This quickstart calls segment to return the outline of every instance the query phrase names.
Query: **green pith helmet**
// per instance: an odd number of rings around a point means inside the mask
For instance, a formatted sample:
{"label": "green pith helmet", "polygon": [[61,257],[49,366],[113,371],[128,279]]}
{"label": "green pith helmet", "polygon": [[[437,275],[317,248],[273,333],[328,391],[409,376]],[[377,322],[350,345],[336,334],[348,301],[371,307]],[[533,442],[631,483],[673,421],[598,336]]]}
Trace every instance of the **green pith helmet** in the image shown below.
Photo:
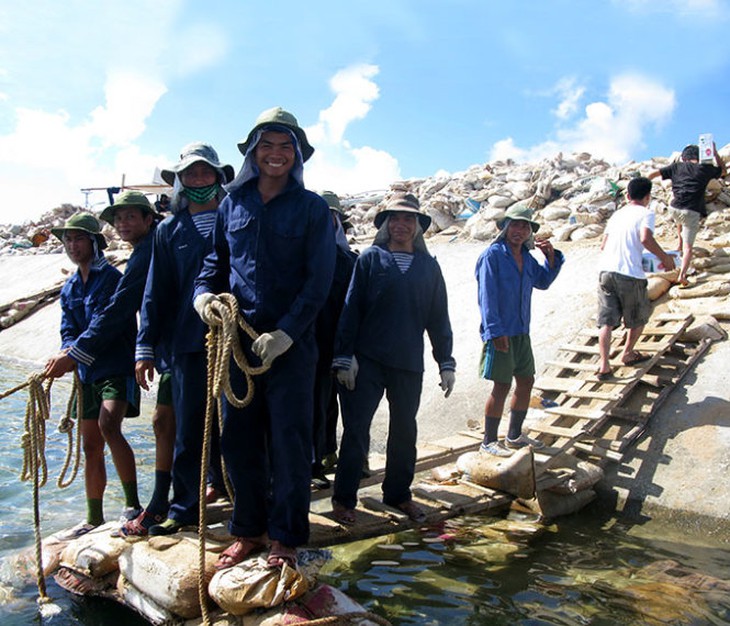
{"label": "green pith helmet", "polygon": [[344,215],[346,213],[342,207],[339,197],[334,192],[330,191],[324,191],[319,194],[326,202],[329,208],[335,211],[340,214]]}
{"label": "green pith helmet", "polygon": [[508,221],[517,221],[521,220],[530,223],[533,233],[535,233],[540,229],[540,224],[532,219],[533,217],[533,211],[529,208],[520,204],[514,204],[508,208],[503,217],[496,222],[497,226],[501,231],[508,223]]}
{"label": "green pith helmet", "polygon": [[234,168],[230,165],[224,165],[220,163],[218,155],[214,148],[209,144],[202,142],[192,142],[182,148],[179,162],[170,168],[161,170],[160,174],[162,178],[168,185],[173,186],[175,182],[175,176],[195,163],[201,161],[206,163],[215,169],[218,173],[220,178],[219,183],[222,185],[232,181],[234,177]]}
{"label": "green pith helmet", "polygon": [[299,126],[296,118],[294,115],[280,107],[274,107],[263,112],[259,115],[252,130],[249,133],[246,139],[237,144],[240,152],[245,156],[248,150],[249,146],[257,131],[267,126],[282,126],[287,128],[293,132],[298,140],[303,160],[305,162],[311,157],[314,152],[314,148],[310,145],[303,129]]}
{"label": "green pith helmet", "polygon": [[141,209],[144,214],[151,214],[157,220],[163,218],[153,207],[145,195],[139,191],[131,190],[126,190],[115,199],[113,204],[105,208],[100,215],[100,219],[108,223],[113,226],[115,209],[122,207],[137,207]]}
{"label": "green pith helmet", "polygon": [[83,231],[95,237],[100,250],[107,248],[106,240],[101,232],[101,225],[98,219],[91,213],[82,211],[74,214],[68,218],[62,227],[51,228],[51,233],[63,242],[63,237],[65,232],[71,230],[78,230]]}

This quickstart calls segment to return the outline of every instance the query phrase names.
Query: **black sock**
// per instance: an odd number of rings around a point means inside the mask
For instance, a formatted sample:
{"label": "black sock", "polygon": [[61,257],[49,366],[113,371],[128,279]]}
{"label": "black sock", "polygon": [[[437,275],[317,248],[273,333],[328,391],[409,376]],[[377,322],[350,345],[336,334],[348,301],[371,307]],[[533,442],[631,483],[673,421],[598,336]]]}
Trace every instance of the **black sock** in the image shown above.
{"label": "black sock", "polygon": [[169,492],[171,484],[171,471],[155,470],[155,480],[153,493],[147,509],[151,514],[158,515],[166,515],[169,507]]}
{"label": "black sock", "polygon": [[501,417],[495,417],[485,416],[485,433],[483,443],[485,446],[490,443],[498,441],[498,430]]}
{"label": "black sock", "polygon": [[527,410],[516,410],[512,409],[510,414],[511,416],[507,435],[509,439],[514,440],[520,437],[522,430],[522,426],[527,414]]}

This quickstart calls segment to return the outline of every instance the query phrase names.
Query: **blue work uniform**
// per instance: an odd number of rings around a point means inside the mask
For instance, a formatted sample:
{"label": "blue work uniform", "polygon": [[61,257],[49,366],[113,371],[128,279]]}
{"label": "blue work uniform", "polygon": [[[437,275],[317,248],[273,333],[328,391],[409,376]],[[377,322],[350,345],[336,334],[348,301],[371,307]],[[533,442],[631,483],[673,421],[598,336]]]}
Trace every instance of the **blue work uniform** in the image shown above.
{"label": "blue work uniform", "polygon": [[[66,281],[61,291],[60,299],[62,311],[61,329],[62,349],[75,350],[77,342],[98,341],[100,347],[108,337],[101,338],[97,333],[111,330],[102,318],[102,314],[112,301],[122,274],[103,257],[99,257],[92,264],[87,281],[84,283],[78,271]],[[92,359],[77,359],[77,372],[82,383],[89,384],[111,377],[134,377],[134,349],[135,321],[132,316],[115,321],[112,341]],[[83,350],[84,355],[91,355],[90,350]]]}
{"label": "blue work uniform", "polygon": [[385,478],[382,487],[384,503],[396,506],[411,499],[410,487],[415,472],[417,430],[416,417],[420,401],[424,364],[424,331],[428,333],[434,358],[441,370],[455,370],[455,362],[452,356],[453,336],[449,319],[446,287],[438,262],[426,252],[416,250],[407,272],[401,272],[392,253],[385,247],[373,245],[358,257],[338,326],[333,367],[348,367],[352,355],[356,356],[359,366],[354,390],[339,389],[344,427],[332,499],[348,508],[355,508],[363,464],[368,454],[370,424],[382,397],[386,391],[389,405],[389,430],[387,444]]}
{"label": "blue work uniform", "polygon": [[503,239],[499,239],[486,248],[478,258],[475,272],[478,285],[478,302],[481,315],[480,336],[484,342],[502,336],[510,337],[529,334],[531,314],[531,300],[533,288],[544,290],[548,288],[558,275],[564,262],[564,256],[559,250],[555,250],[554,268],[550,268],[546,258],[541,264],[524,245],[522,250],[523,267],[521,272],[509,247]]}
{"label": "blue work uniform", "polygon": [[[257,187],[258,178],[254,178],[229,193],[220,205],[213,237],[213,251],[206,257],[194,294],[229,292],[236,297],[242,316],[259,334],[281,329],[293,340],[292,346],[275,360],[268,372],[254,378],[253,401],[245,408],[235,408],[226,400],[223,405],[224,419],[221,447],[235,493],[234,510],[229,528],[232,536],[255,537],[267,532],[270,539],[294,547],[308,541],[312,443],[313,386],[317,353],[314,335],[314,321],[329,292],[335,264],[335,240],[329,210],[323,198],[305,189],[292,176],[281,193],[264,204]],[[245,394],[245,379],[236,366],[231,366],[232,389],[240,398]],[[250,350],[252,341],[242,332],[241,343],[250,362],[259,363]]]}
{"label": "blue work uniform", "polygon": [[[205,418],[207,370],[204,338],[208,329],[193,309],[192,298],[194,281],[211,244],[210,237],[203,237],[198,231],[188,210],[183,209],[160,222],[155,232],[151,262],[140,313],[140,327],[137,338],[136,360],[151,360],[157,358],[161,345],[169,354],[173,401],[176,423],[176,433],[172,472],[173,496],[168,516],[182,524],[195,524],[198,518],[200,471]],[[211,459],[216,457],[211,451]]]}

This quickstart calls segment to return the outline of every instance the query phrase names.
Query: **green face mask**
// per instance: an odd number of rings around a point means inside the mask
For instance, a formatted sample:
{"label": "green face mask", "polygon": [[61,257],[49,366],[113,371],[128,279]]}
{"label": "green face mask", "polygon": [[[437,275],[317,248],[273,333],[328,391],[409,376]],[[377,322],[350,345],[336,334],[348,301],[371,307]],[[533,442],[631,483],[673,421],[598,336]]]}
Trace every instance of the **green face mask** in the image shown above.
{"label": "green face mask", "polygon": [[211,185],[203,187],[183,187],[182,192],[191,202],[203,205],[207,203],[214,198],[220,188],[218,182]]}

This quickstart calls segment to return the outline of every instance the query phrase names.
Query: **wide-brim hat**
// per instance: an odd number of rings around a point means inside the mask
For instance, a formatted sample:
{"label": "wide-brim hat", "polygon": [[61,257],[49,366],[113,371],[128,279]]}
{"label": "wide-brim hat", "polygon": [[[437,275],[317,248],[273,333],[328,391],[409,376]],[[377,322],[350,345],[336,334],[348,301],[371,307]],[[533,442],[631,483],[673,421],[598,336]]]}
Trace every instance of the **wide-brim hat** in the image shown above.
{"label": "wide-brim hat", "polygon": [[167,184],[173,186],[175,180],[175,176],[197,162],[201,161],[206,163],[212,167],[218,172],[222,179],[220,184],[225,184],[233,180],[235,174],[234,169],[231,165],[224,165],[220,163],[217,153],[211,145],[201,142],[194,142],[183,147],[180,156],[180,161],[175,165],[167,169],[161,170],[160,175]]}
{"label": "wide-brim hat", "polygon": [[415,214],[424,233],[431,224],[431,217],[425,214],[420,211],[420,204],[417,198],[412,194],[409,193],[395,196],[388,201],[384,209],[383,209],[375,215],[374,224],[376,228],[380,228],[388,215],[394,213],[411,213]]}
{"label": "wide-brim hat", "polygon": [[132,190],[128,190],[123,192],[115,199],[113,204],[105,208],[100,214],[99,218],[113,226],[115,209],[122,207],[136,207],[142,210],[143,215],[150,214],[156,220],[164,219],[162,215],[156,211],[144,194],[138,191]]}
{"label": "wide-brim hat", "polygon": [[302,155],[303,161],[307,161],[311,157],[314,152],[314,148],[309,144],[305,132],[299,125],[295,116],[289,112],[280,107],[274,107],[261,113],[256,120],[253,128],[249,133],[246,139],[237,144],[239,151],[245,156],[253,139],[258,131],[268,126],[282,126],[292,131],[297,138]]}
{"label": "wide-brim hat", "polygon": [[62,241],[65,232],[71,230],[78,230],[83,231],[95,237],[98,243],[99,250],[107,248],[107,243],[101,231],[102,227],[98,219],[91,213],[82,211],[74,214],[68,218],[62,227],[51,228],[51,233]]}
{"label": "wide-brim hat", "polygon": [[508,208],[503,217],[496,222],[497,227],[501,230],[505,228],[509,221],[527,221],[531,226],[533,234],[535,233],[540,229],[540,224],[533,219],[533,210],[521,204],[515,204]]}

